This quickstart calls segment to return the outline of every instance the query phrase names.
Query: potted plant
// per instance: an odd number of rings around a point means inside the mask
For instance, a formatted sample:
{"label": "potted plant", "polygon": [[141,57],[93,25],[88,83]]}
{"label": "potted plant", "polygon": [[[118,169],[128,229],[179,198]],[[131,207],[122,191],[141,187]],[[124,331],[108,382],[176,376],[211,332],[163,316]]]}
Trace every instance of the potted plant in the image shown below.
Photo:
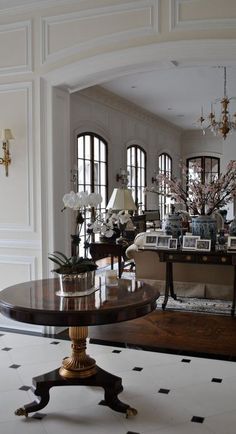
{"label": "potted plant", "polygon": [[95,273],[97,266],[91,259],[82,257],[76,256],[67,257],[64,253],[56,251],[52,253],[54,254],[49,254],[48,258],[56,265],[56,269],[51,270],[59,275],[60,283],[60,291],[59,295],[66,296],[71,296],[86,295],[94,291],[95,279]]}

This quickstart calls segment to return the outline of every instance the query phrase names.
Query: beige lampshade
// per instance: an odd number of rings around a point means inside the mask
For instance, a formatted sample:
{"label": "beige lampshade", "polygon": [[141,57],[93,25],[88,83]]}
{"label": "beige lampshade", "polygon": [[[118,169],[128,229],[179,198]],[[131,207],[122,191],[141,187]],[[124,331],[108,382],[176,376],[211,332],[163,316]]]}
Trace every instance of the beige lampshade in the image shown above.
{"label": "beige lampshade", "polygon": [[2,141],[5,141],[14,139],[14,137],[12,133],[11,129],[2,129],[1,132],[1,137]]}
{"label": "beige lampshade", "polygon": [[108,209],[117,210],[136,210],[137,208],[134,202],[132,195],[132,191],[128,189],[122,188],[115,188],[112,193],[111,197],[108,203],[106,208]]}

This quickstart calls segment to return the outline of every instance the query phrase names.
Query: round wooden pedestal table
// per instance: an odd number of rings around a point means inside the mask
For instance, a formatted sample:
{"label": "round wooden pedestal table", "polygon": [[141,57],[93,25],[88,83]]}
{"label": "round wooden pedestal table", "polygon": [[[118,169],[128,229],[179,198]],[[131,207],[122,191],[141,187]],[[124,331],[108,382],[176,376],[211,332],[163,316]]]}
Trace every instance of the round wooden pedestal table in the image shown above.
{"label": "round wooden pedestal table", "polygon": [[36,280],[15,285],[7,288],[0,292],[0,313],[16,321],[34,324],[52,326],[68,326],[71,343],[71,355],[63,359],[60,367],[52,371],[33,378],[33,387],[36,400],[17,409],[14,414],[27,416],[30,412],[35,412],[45,407],[49,401],[49,389],[56,386],[82,385],[103,387],[104,391],[104,403],[112,409],[126,414],[126,417],[137,414],[137,410],[119,400],[118,395],[123,390],[122,379],[104,370],[96,365],[96,361],[86,353],[86,342],[88,334],[88,326],[107,324],[130,320],[148,314],[156,308],[156,301],[159,296],[158,290],[147,284],[139,281],[124,279],[118,279],[118,285],[109,287],[105,282],[105,277],[96,276],[95,283],[95,291],[91,294],[79,297],[61,297],[57,295],[59,288],[59,279]]}

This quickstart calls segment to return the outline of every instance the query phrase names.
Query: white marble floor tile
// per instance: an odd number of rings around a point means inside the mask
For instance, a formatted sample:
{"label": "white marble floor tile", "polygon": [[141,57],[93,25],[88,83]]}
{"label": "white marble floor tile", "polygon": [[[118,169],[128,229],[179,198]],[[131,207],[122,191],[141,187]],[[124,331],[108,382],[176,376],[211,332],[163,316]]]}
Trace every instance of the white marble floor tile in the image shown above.
{"label": "white marble floor tile", "polygon": [[1,370],[0,393],[1,392],[8,391],[18,389],[22,384],[21,380],[17,372],[17,369],[13,369],[6,365],[6,367],[2,367]]}
{"label": "white marble floor tile", "polygon": [[20,421],[19,418],[15,421],[4,422],[0,422],[0,433],[3,434],[47,434],[45,428],[39,420],[29,418],[25,419],[21,418],[21,420]]}
{"label": "white marble floor tile", "polygon": [[204,424],[207,428],[211,429],[214,434],[235,434],[236,430],[236,414],[235,410],[230,412],[226,411],[225,413],[222,413],[207,417],[204,422]]}
{"label": "white marble floor tile", "polygon": [[1,392],[0,418],[0,422],[3,422],[15,420],[19,420],[19,417],[14,414],[15,410],[20,407],[22,406],[22,404],[29,401],[29,394],[26,392],[21,390],[15,389],[16,390],[5,391]]}
{"label": "white marble floor tile", "polygon": [[[138,350],[98,345],[88,343],[88,353],[95,358],[100,367],[122,378],[124,390],[119,396],[121,400],[138,410],[137,416],[127,419],[124,414],[117,413],[107,407],[98,404],[105,396],[102,388],[83,386],[53,387],[50,391],[50,400],[47,406],[38,413],[45,415],[41,420],[34,419],[32,414],[27,418],[14,416],[14,410],[36,399],[32,391],[22,391],[18,388],[23,385],[31,386],[33,377],[50,371],[60,366],[62,359],[70,354],[70,341],[6,332],[0,339],[0,433],[35,434],[95,434],[125,434],[129,433],[151,434],[235,434],[236,418],[236,363]],[[202,423],[190,421],[193,416],[204,418]],[[8,367],[13,363],[21,365],[17,370]],[[212,378],[222,379],[222,383],[212,382]],[[142,371],[134,371],[133,367],[141,367]],[[9,351],[1,351],[5,347],[13,348]],[[182,359],[189,359],[190,363],[182,362]],[[53,341],[60,344],[53,345]]]}

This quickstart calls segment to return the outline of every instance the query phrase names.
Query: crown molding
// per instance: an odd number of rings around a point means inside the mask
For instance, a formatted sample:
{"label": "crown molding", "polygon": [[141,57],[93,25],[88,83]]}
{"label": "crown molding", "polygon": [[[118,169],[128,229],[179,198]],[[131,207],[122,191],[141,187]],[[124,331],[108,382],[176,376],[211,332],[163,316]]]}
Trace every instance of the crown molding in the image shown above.
{"label": "crown molding", "polygon": [[182,130],[180,127],[175,126],[169,122],[157,116],[135,104],[105,89],[100,86],[94,86],[90,88],[80,91],[79,94],[91,100],[95,100],[109,107],[117,110],[123,113],[134,116],[137,119],[150,124],[155,127],[163,130],[170,131],[181,134]]}

